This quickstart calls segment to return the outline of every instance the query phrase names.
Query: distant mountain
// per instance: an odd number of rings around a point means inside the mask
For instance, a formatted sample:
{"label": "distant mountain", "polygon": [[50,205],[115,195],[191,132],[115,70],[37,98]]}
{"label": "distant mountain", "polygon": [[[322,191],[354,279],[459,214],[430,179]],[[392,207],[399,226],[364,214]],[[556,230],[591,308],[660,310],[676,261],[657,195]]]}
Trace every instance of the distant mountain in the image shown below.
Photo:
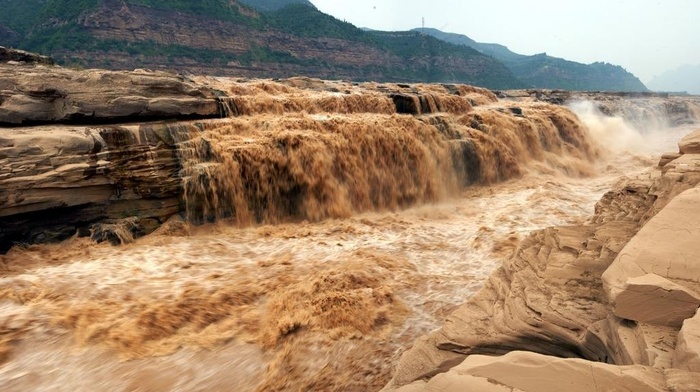
{"label": "distant mountain", "polygon": [[466,35],[444,32],[440,30],[431,28],[417,28],[412,30],[418,32],[430,35],[441,40],[458,45],[468,46],[473,48],[482,53],[489,55],[502,61],[508,61],[517,60],[527,56],[522,55],[512,52],[505,46],[497,44],[485,43],[478,43]]}
{"label": "distant mountain", "polygon": [[540,54],[509,62],[504,62],[509,69],[522,80],[535,87],[540,88],[558,89],[584,91],[613,91],[640,92],[649,91],[646,87],[638,78],[621,67],[607,63],[598,62],[590,64],[584,64],[553,57],[544,54]]}
{"label": "distant mountain", "polygon": [[648,87],[654,91],[671,92],[685,92],[696,95],[700,95],[700,64],[696,65],[686,65],[682,66],[677,69],[665,72],[661,75],[654,78],[648,83]]}
{"label": "distant mountain", "polygon": [[503,45],[477,42],[465,35],[443,32],[439,30],[430,28],[418,28],[413,30],[425,34],[433,36],[444,41],[473,48],[480,52],[496,58],[502,62],[521,80],[532,87],[539,88],[573,90],[604,91],[647,91],[647,89],[639,79],[621,67],[606,63],[598,62],[591,64],[583,64],[542,54],[530,56],[522,55],[511,51]]}
{"label": "distant mountain", "polygon": [[466,83],[496,89],[520,88],[525,87],[502,62],[468,47],[455,45],[415,32],[389,33],[365,31],[321,12],[304,0],[0,0],[0,44],[51,55],[61,64],[112,69],[164,68],[193,73],[256,77],[286,77],[300,75],[330,79],[419,82]]}

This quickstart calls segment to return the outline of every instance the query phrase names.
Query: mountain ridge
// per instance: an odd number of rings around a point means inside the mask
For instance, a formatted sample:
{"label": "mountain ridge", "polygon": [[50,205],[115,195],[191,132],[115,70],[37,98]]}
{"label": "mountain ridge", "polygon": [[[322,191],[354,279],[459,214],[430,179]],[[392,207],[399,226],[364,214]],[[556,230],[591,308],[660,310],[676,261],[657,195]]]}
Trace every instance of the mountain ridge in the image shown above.
{"label": "mountain ridge", "polygon": [[519,79],[535,88],[574,90],[619,91],[643,92],[648,91],[647,87],[635,76],[619,66],[603,62],[597,62],[590,64],[585,64],[550,56],[544,53],[529,56],[516,53],[502,45],[491,43],[480,43],[465,35],[454,33],[448,33],[434,28],[416,28],[411,31],[417,31],[454,44],[471,47],[484,54],[494,57],[508,67]]}
{"label": "mountain ridge", "polygon": [[[0,15],[0,44],[50,55],[56,59],[59,64],[110,69],[132,69],[137,68],[170,69],[185,73],[251,77],[286,77],[302,75],[321,78],[360,81],[464,83],[495,89],[516,89],[536,86],[525,78],[517,76],[511,67],[492,53],[484,53],[484,45],[480,50],[414,31],[402,32],[367,31],[323,13],[306,0],[172,0],[0,0],[0,6],[9,11]],[[563,88],[586,90],[603,89],[583,77],[582,83]],[[507,55],[507,48],[493,43],[489,48]]]}
{"label": "mountain ridge", "polygon": [[[371,81],[463,83],[498,89],[525,87],[507,68],[494,59],[468,48],[460,47],[411,33],[417,50],[406,50],[406,36],[382,37],[362,31],[354,26],[322,13],[304,2],[295,1],[276,11],[262,12],[240,2],[225,0],[190,1],[138,0],[80,0],[79,4],[64,0],[2,0],[0,4],[13,9],[14,17],[0,14],[0,25],[21,37],[9,43],[5,39],[10,33],[0,35],[0,44],[52,55],[60,64],[111,69],[132,69],[137,68],[170,69],[185,73],[251,77],[286,77],[303,75],[327,79],[342,79],[356,81]],[[31,24],[21,18],[25,16],[33,19]]]}
{"label": "mountain ridge", "polygon": [[700,64],[694,65],[686,64],[675,69],[667,71],[660,75],[653,78],[648,84],[649,88],[655,91],[659,91],[685,93],[696,95],[700,95]]}
{"label": "mountain ridge", "polygon": [[259,11],[263,12],[270,11],[276,11],[285,7],[292,4],[301,4],[315,8],[316,8],[310,1],[306,0],[239,0],[240,2],[252,7]]}

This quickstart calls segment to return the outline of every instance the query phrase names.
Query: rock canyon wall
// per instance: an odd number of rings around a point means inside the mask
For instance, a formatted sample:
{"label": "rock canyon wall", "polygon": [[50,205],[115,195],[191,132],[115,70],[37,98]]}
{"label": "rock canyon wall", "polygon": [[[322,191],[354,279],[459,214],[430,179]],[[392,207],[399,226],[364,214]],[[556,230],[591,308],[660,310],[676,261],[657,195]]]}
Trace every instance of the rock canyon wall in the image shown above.
{"label": "rock canyon wall", "polygon": [[0,249],[5,251],[15,243],[55,242],[77,234],[118,243],[151,232],[170,217],[183,212],[192,223],[229,219],[240,225],[346,217],[354,213],[372,210],[392,210],[445,199],[468,185],[493,183],[516,177],[536,164],[573,175],[588,174],[598,151],[574,115],[564,108],[546,104],[500,105],[490,91],[461,85],[354,84],[306,79],[236,81],[218,78],[186,78],[160,72],[113,72],[96,70],[80,71],[37,65],[1,65],[2,85],[0,96],[0,157],[3,161],[0,194]]}

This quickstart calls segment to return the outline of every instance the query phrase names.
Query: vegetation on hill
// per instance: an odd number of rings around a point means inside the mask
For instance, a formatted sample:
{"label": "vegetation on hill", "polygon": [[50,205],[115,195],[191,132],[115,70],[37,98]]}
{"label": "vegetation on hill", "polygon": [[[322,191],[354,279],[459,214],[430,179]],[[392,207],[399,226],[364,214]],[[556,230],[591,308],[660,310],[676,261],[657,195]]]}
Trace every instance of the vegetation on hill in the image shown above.
{"label": "vegetation on hill", "polygon": [[250,27],[261,28],[263,23],[256,18],[252,18],[242,14],[234,2],[223,0],[200,0],[196,1],[190,0],[123,0],[125,3],[135,5],[163,10],[180,12],[192,15],[206,16],[218,20],[227,21],[244,24]]}
{"label": "vegetation on hill", "polygon": [[520,59],[505,63],[519,78],[536,87],[572,90],[607,91],[647,91],[646,87],[634,76],[619,66],[601,62],[592,63],[587,65],[549,56],[545,54],[526,56]]}
{"label": "vegetation on hill", "polygon": [[473,48],[484,54],[491,56],[505,64],[514,74],[518,78],[530,86],[537,88],[562,89],[566,90],[617,91],[647,91],[647,89],[639,79],[621,67],[603,62],[598,62],[591,64],[583,64],[542,54],[530,56],[523,55],[510,51],[507,47],[497,44],[479,43],[464,35],[444,32],[436,29],[426,28],[413,29],[432,36],[444,41]]}
{"label": "vegetation on hill", "polygon": [[[488,57],[469,47],[455,45],[430,36],[413,32],[389,32],[371,31],[369,33],[380,39],[387,51],[413,62],[416,66],[417,80],[438,80],[452,82],[461,81],[465,83],[490,86],[492,88],[501,89],[525,87],[504,65]],[[442,63],[445,60],[470,65],[469,67],[449,67]]]}
{"label": "vegetation on hill", "polygon": [[[623,70],[607,65],[580,66],[560,59],[521,56],[499,45],[477,43],[467,37],[427,29],[421,32],[392,32],[366,31],[319,11],[307,0],[0,0],[0,45],[12,46],[54,56],[60,63],[110,68],[133,68],[137,67],[168,68],[185,71],[265,77],[279,77],[299,75],[357,80],[466,83],[497,89],[520,88],[531,86],[573,89],[590,89],[602,80],[602,86],[617,86]],[[143,25],[121,26],[139,18],[149,26],[148,33],[132,34]],[[208,38],[198,41],[176,38],[194,36],[203,28],[208,31]],[[113,25],[111,21],[124,12],[133,12],[133,16]],[[177,35],[167,25],[178,19]],[[640,87],[628,82],[630,91]],[[557,69],[558,74],[547,73],[553,68]]]}
{"label": "vegetation on hill", "polygon": [[307,6],[314,7],[310,1],[306,0],[240,0],[241,2],[254,8],[262,12],[276,11],[292,4],[302,4]]}
{"label": "vegetation on hill", "polygon": [[516,60],[526,56],[518,54],[509,50],[507,47],[502,45],[489,43],[479,43],[465,35],[445,32],[432,28],[417,28],[412,30],[415,31],[432,36],[438,39],[458,45],[470,47],[480,52],[491,56],[503,62],[506,62]]}
{"label": "vegetation on hill", "polygon": [[315,7],[300,3],[293,3],[280,9],[265,14],[268,25],[275,28],[293,35],[304,37],[320,37],[341,39],[358,42],[365,42],[376,43],[369,34],[349,23],[337,19],[331,16],[318,11]]}

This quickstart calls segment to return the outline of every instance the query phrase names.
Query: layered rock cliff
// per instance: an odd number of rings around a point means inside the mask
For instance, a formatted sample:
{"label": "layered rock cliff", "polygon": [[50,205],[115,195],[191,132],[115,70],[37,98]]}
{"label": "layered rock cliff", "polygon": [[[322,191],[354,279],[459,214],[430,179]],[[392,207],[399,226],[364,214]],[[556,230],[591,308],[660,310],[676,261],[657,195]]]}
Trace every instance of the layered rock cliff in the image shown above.
{"label": "layered rock cliff", "polygon": [[464,85],[355,84],[299,78],[277,81],[251,81],[201,77],[192,78],[152,71],[116,72],[97,70],[78,71],[57,67],[9,64],[0,66],[3,84],[0,93],[0,136],[3,167],[0,192],[1,250],[7,250],[12,244],[58,241],[77,233],[117,243],[152,231],[171,216],[183,211],[193,223],[232,218],[240,224],[349,216],[356,212],[378,209],[394,209],[442,199],[469,184],[497,182],[520,175],[530,162],[539,161],[571,173],[586,173],[597,152],[570,111],[550,105],[491,106],[497,98],[489,91]]}
{"label": "layered rock cliff", "polygon": [[60,63],[111,69],[132,69],[137,68],[170,69],[198,74],[227,75],[253,77],[284,77],[303,75],[328,79],[466,83],[491,88],[559,88],[573,90],[646,91],[646,87],[635,76],[618,66],[605,63],[582,64],[544,55],[524,56],[512,52],[499,44],[478,44],[467,37],[428,29],[399,32],[366,31],[322,13],[307,1],[273,1],[183,0],[175,2],[159,0],[91,0],[78,2],[65,0],[5,0],[2,5],[7,12],[0,14],[0,45],[12,46],[53,55]]}
{"label": "layered rock cliff", "polygon": [[12,45],[28,50],[49,54],[62,64],[111,69],[173,69],[183,73],[256,77],[287,77],[303,75],[328,79],[467,83],[492,88],[513,88],[526,87],[503,64],[470,48],[461,47],[415,33],[406,33],[378,36],[322,13],[307,2],[281,2],[287,6],[280,10],[274,2],[253,3],[260,11],[239,2],[225,0],[172,2],[155,0],[91,0],[78,3],[64,0],[39,1],[35,0],[6,0],[4,6],[9,12],[0,15],[0,45]]}
{"label": "layered rock cliff", "polygon": [[9,65],[0,67],[0,125],[5,126],[29,125],[47,123],[69,123],[88,124],[144,121],[158,119],[184,120],[220,116],[222,108],[217,99],[217,92],[197,85],[181,76],[170,73],[145,71],[123,72],[109,72],[98,70],[79,71],[58,67]]}
{"label": "layered rock cliff", "polygon": [[98,221],[138,216],[143,219],[141,233],[151,231],[166,218],[180,210],[178,198],[180,185],[177,175],[179,169],[173,141],[162,128],[128,124],[158,119],[179,120],[220,116],[224,107],[211,89],[196,85],[177,75],[154,72],[134,72],[78,71],[49,66],[8,64],[0,66],[0,135],[0,160],[2,164],[0,199],[0,249],[5,250],[14,242],[49,242],[64,239]]}
{"label": "layered rock cliff", "polygon": [[442,328],[422,338],[402,357],[394,378],[385,390],[415,391],[424,390],[520,390],[525,391],[566,390],[693,391],[700,387],[697,360],[700,348],[696,341],[698,309],[697,256],[700,252],[700,233],[698,224],[700,170],[696,131],[680,142],[680,154],[662,160],[658,170],[639,178],[630,179],[620,187],[606,194],[596,207],[596,215],[583,225],[551,228],[533,233],[521,243],[514,255],[495,272],[481,291],[449,316]]}

